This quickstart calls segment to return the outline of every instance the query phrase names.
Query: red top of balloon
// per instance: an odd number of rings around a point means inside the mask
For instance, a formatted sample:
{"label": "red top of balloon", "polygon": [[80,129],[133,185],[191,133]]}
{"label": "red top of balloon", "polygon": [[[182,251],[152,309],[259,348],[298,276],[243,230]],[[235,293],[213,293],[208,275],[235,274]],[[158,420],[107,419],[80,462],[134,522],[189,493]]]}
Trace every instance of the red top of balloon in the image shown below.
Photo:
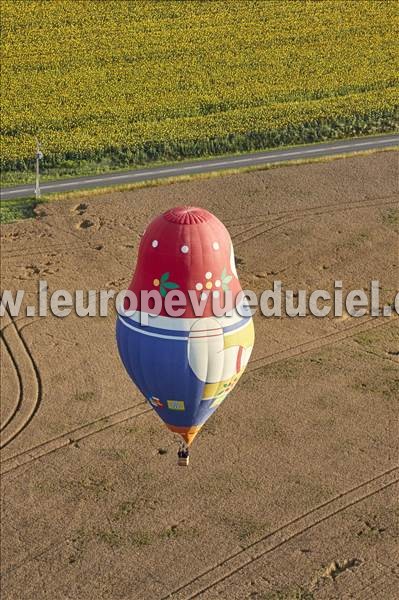
{"label": "red top of balloon", "polygon": [[241,290],[235,269],[234,256],[230,235],[224,225],[211,213],[204,209],[190,206],[182,206],[171,209],[155,218],[148,226],[141,239],[135,273],[128,289],[135,293],[138,300],[138,310],[141,310],[140,295],[141,290],[159,290],[163,299],[161,315],[167,316],[164,306],[164,299],[167,293],[178,290],[185,294],[187,307],[182,317],[189,318],[195,317],[188,294],[192,289],[200,300],[207,293],[208,299],[203,316],[212,316],[212,308],[211,295],[220,298],[220,305],[224,306],[223,297],[224,291],[231,290],[234,299]]}
{"label": "red top of balloon", "polygon": [[194,224],[203,223],[208,221],[212,219],[217,220],[212,214],[204,209],[199,208],[190,206],[184,206],[171,209],[162,215],[165,219],[171,222],[181,224]]}

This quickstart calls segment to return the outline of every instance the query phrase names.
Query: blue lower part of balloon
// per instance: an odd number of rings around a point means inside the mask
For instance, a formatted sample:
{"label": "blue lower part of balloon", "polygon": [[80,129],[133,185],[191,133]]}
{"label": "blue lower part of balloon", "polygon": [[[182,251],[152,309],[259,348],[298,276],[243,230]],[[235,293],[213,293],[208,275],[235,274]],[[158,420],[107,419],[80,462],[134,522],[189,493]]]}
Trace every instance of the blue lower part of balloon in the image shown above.
{"label": "blue lower part of balloon", "polygon": [[203,424],[216,409],[211,407],[213,400],[202,400],[205,383],[199,380],[191,369],[188,360],[188,341],[177,334],[173,339],[162,338],[148,332],[146,334],[132,329],[121,322],[122,317],[117,318],[116,333],[117,344],[122,361],[130,377],[163,421],[169,425],[177,427],[191,427]]}

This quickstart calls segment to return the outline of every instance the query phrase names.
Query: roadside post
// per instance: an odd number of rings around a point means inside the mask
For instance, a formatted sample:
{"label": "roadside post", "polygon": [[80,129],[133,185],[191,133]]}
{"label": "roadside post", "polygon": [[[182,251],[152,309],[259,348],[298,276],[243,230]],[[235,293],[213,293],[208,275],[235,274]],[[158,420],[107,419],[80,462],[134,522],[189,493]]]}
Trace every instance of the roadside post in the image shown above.
{"label": "roadside post", "polygon": [[38,140],[36,138],[36,174],[35,195],[35,199],[39,199],[41,195],[40,186],[40,160],[43,159],[43,154],[40,149],[40,144]]}

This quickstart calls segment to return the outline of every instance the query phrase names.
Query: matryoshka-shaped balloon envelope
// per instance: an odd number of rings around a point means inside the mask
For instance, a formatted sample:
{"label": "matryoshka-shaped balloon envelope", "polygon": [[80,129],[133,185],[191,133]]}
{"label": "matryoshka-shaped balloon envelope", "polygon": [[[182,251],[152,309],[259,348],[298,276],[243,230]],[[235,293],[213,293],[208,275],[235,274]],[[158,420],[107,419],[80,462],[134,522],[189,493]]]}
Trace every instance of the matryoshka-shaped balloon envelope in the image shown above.
{"label": "matryoshka-shaped balloon envelope", "polygon": [[[239,381],[249,360],[254,341],[254,328],[251,314],[244,304],[222,316],[214,316],[214,305],[224,307],[226,299],[232,299],[234,304],[242,291],[237,275],[231,238],[225,226],[212,214],[204,209],[184,206],[172,209],[157,217],[149,224],[141,240],[135,272],[129,289],[137,299],[136,311],[120,311],[116,331],[118,348],[123,363],[129,375],[158,415],[172,432],[179,433],[189,446],[205,422]],[[149,302],[143,302],[142,291],[157,291],[160,302],[157,312]],[[171,316],[168,301],[175,291],[184,302],[179,304],[179,316]],[[203,308],[202,315],[198,311],[198,304]]]}

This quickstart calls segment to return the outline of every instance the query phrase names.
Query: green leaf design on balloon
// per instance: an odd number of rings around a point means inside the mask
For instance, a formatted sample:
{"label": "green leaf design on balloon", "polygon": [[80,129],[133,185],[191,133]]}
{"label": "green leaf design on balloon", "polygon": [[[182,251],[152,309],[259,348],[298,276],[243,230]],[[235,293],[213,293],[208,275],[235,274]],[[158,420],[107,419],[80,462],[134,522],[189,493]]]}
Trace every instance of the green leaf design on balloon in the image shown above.
{"label": "green leaf design on balloon", "polygon": [[167,295],[168,291],[172,289],[176,289],[180,287],[177,283],[171,281],[167,281],[171,273],[167,272],[163,274],[162,275],[160,279],[160,292],[163,298]]}
{"label": "green leaf design on balloon", "polygon": [[168,281],[164,283],[163,286],[164,287],[168,289],[174,289],[179,288],[179,285],[177,283]]}
{"label": "green leaf design on balloon", "polygon": [[229,285],[228,285],[232,279],[233,278],[232,275],[228,275],[227,272],[226,268],[223,268],[223,270],[221,276],[222,289],[225,291],[228,291],[229,289]]}

